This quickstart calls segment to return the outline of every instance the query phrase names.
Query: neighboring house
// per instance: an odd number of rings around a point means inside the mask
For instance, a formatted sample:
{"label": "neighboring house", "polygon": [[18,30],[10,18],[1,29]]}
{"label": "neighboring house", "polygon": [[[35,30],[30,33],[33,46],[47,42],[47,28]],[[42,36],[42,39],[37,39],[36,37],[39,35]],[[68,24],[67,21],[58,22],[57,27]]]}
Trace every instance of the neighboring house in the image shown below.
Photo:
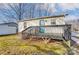
{"label": "neighboring house", "polygon": [[5,35],[12,34],[16,34],[17,30],[17,24],[13,22],[9,22],[11,23],[4,23],[0,24],[0,35]]}
{"label": "neighboring house", "polygon": [[21,32],[25,29],[31,26],[41,26],[54,25],[64,25],[65,23],[64,18],[67,14],[66,15],[62,15],[52,16],[43,17],[39,18],[35,18],[29,19],[18,21],[18,32]]}

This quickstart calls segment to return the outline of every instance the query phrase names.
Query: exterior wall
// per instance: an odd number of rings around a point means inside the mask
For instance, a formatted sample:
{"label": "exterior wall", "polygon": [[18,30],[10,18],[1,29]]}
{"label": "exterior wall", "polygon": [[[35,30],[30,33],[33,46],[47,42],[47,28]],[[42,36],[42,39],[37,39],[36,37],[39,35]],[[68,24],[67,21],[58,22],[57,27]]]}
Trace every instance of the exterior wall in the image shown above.
{"label": "exterior wall", "polygon": [[31,26],[39,26],[39,20],[31,20],[33,21],[29,21],[19,22],[18,25],[18,32],[20,32],[24,30],[24,22],[26,22],[27,26],[26,24],[26,28],[30,27]]}
{"label": "exterior wall", "polygon": [[[52,18],[44,19],[45,21],[45,25],[60,25],[65,24],[64,17],[59,17],[61,18]],[[51,24],[52,21],[55,21],[57,23],[55,24]]]}
{"label": "exterior wall", "polygon": [[33,20],[31,21],[27,21],[27,27],[34,26],[39,26],[39,20]]}
{"label": "exterior wall", "polygon": [[45,33],[64,33],[63,27],[46,27],[45,29]]}
{"label": "exterior wall", "polygon": [[[24,22],[26,22],[27,23],[26,28],[30,27],[31,26],[40,26],[40,20],[44,20],[45,22],[44,21],[45,25],[61,25],[65,24],[64,19],[64,17],[55,17],[57,18],[52,18],[42,19],[34,20],[21,22],[18,23],[19,30],[18,31],[20,32],[24,30]],[[54,19],[56,23],[57,24],[51,24],[51,23]]]}
{"label": "exterior wall", "polygon": [[59,17],[61,18],[57,18],[56,23],[58,25],[60,25],[65,24],[64,17]]}
{"label": "exterior wall", "polygon": [[18,32],[20,32],[24,30],[24,22],[19,22],[18,25]]}
{"label": "exterior wall", "polygon": [[0,25],[0,35],[12,34],[15,34],[16,32],[16,27],[10,27],[7,25]]}
{"label": "exterior wall", "polygon": [[45,25],[51,25],[51,22],[50,24],[51,21],[50,20],[52,19],[50,18],[48,19],[44,19],[45,21]]}
{"label": "exterior wall", "polygon": [[[61,18],[52,18],[44,19],[45,21],[45,25],[64,25],[65,24],[64,19],[64,17],[59,17]],[[41,27],[41,30],[46,33],[63,33],[64,32],[63,27],[54,27],[46,28],[48,27],[45,28]],[[50,23],[54,20],[55,22],[55,24]]]}

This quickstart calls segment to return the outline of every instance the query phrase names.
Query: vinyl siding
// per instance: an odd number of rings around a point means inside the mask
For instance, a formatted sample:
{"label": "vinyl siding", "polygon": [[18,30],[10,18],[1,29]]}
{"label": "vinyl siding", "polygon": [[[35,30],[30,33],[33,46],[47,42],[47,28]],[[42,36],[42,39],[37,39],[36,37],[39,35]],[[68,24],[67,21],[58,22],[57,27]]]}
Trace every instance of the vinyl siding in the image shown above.
{"label": "vinyl siding", "polygon": [[40,20],[44,20],[45,21],[45,25],[54,25],[52,24],[51,23],[51,21],[56,20],[55,22],[57,23],[55,25],[61,25],[65,24],[64,19],[64,17],[58,17],[60,18],[57,17],[55,18],[49,18],[45,19],[33,20],[21,22],[18,23],[19,31],[20,32],[24,30],[24,22],[28,23],[27,24],[27,25],[26,29],[27,28],[31,26],[40,26]]}
{"label": "vinyl siding", "polygon": [[45,25],[51,25],[51,21],[50,20],[51,18],[47,19],[43,19],[45,20]]}
{"label": "vinyl siding", "polygon": [[45,29],[45,33],[64,33],[64,31],[62,27],[46,27]]}
{"label": "vinyl siding", "polygon": [[7,25],[0,25],[0,35],[12,34],[16,33],[16,27],[10,27]]}
{"label": "vinyl siding", "polygon": [[27,27],[34,26],[39,26],[39,20],[33,20],[31,21],[27,21]]}
{"label": "vinyl siding", "polygon": [[56,23],[58,25],[66,24],[65,23],[64,18],[62,16],[61,18],[57,18]]}
{"label": "vinyl siding", "polygon": [[18,25],[18,32],[20,32],[24,30],[24,22],[19,22]]}

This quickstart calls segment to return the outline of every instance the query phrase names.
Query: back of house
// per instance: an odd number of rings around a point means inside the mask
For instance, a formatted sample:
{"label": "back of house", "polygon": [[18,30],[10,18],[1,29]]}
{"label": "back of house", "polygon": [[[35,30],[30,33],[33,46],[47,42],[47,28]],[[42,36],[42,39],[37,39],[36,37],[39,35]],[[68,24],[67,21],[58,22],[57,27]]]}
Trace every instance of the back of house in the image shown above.
{"label": "back of house", "polygon": [[18,32],[21,32],[25,29],[31,26],[41,26],[54,25],[64,25],[65,24],[64,19],[65,15],[59,15],[55,16],[46,16],[48,17],[35,18],[23,20],[18,22]]}
{"label": "back of house", "polygon": [[63,37],[67,39],[70,39],[71,33],[70,32],[71,26],[70,25],[66,25],[64,20],[66,15],[59,15],[55,16],[50,16],[38,18],[34,18],[21,21],[18,22],[18,31],[21,35],[22,36],[24,37],[31,36],[31,34],[36,36],[40,36],[43,37],[41,36],[45,37],[46,35],[46,37],[50,36],[56,39],[63,39]]}

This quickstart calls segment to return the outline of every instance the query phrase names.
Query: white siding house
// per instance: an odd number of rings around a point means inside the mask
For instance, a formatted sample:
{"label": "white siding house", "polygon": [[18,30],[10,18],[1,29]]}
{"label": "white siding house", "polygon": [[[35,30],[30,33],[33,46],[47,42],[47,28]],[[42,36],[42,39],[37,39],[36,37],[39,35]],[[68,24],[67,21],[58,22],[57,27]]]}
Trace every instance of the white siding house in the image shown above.
{"label": "white siding house", "polygon": [[2,23],[4,24],[0,24],[0,35],[6,35],[11,34],[15,34],[17,30],[16,29],[16,23]]}
{"label": "white siding house", "polygon": [[[27,28],[31,26],[41,26],[54,25],[64,25],[65,24],[64,19],[64,17],[67,15],[59,15],[55,16],[50,16],[38,18],[26,19],[27,20],[18,21],[18,32],[22,32],[25,28]],[[60,30],[62,31],[61,28]],[[49,30],[50,30],[50,29],[49,28]]]}
{"label": "white siding house", "polygon": [[35,36],[39,38],[40,36],[40,38],[45,37],[56,39],[60,39],[60,40],[64,39],[69,40],[71,39],[71,24],[65,24],[65,21],[64,20],[66,15],[59,15],[55,16],[50,16],[38,18],[26,19],[27,20],[18,21],[18,29],[19,37],[21,37],[21,39],[27,39],[29,37],[30,39],[30,36]]}

